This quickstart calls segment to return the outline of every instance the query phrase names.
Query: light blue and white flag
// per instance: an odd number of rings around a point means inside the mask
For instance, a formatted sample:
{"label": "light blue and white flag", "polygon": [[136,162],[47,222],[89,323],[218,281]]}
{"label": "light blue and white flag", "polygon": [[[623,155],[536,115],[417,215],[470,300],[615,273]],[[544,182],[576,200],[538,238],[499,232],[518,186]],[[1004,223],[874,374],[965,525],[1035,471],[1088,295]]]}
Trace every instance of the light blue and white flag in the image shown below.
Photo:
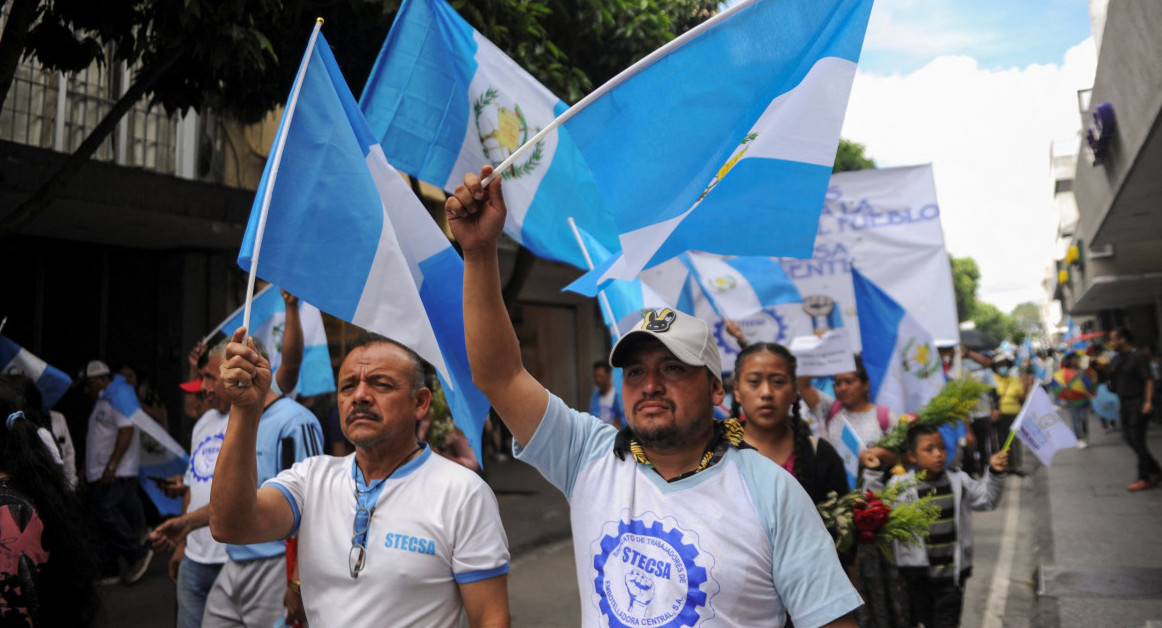
{"label": "light blue and white flag", "polygon": [[[400,170],[451,192],[468,172],[479,172],[482,163],[497,165],[565,110],[565,104],[478,32],[444,0],[404,0],[361,95],[361,107],[388,160]],[[506,233],[539,256],[586,268],[565,218],[572,215],[579,226],[609,249],[617,248],[617,231],[583,159],[565,130],[558,129],[542,138],[504,177],[505,197],[508,210]]]}
{"label": "light blue and white flag", "polygon": [[316,28],[303,59],[262,178],[238,260],[245,269],[257,254],[259,275],[333,315],[406,344],[436,368],[455,422],[472,444],[480,461],[482,429],[490,407],[484,395],[472,384],[465,345],[462,312],[463,263],[448,240],[401,177],[386,160],[355,101],[326,42]]}
{"label": "light blue and white flag", "polygon": [[871,0],[743,0],[660,48],[583,99],[562,116],[563,124],[581,151],[618,228],[625,264],[614,265],[604,278],[632,279],[639,271],[691,249],[721,254],[810,257],[849,95],[872,4]]}
{"label": "light blue and white flag", "polygon": [[855,489],[858,481],[859,462],[859,455],[865,446],[858,434],[844,416],[838,416],[832,419],[842,421],[841,437],[835,447],[843,462],[850,489]]}
{"label": "light blue and white flag", "polygon": [[66,392],[72,383],[72,379],[62,371],[49,365],[38,357],[4,336],[0,336],[0,372],[7,374],[23,374],[32,379],[41,393],[44,411],[52,408]]}
{"label": "light blue and white flag", "polygon": [[1072,428],[1060,417],[1047,392],[1041,386],[1035,386],[1026,400],[1020,412],[1012,424],[1011,429],[1026,447],[1034,453],[1046,467],[1050,467],[1053,455],[1058,450],[1076,447],[1078,442]]}
{"label": "light blue and white flag", "polygon": [[768,307],[787,303],[802,302],[802,298],[797,287],[787,277],[781,264],[777,259],[768,257],[734,257],[691,251],[681,256],[719,313],[724,317],[737,320],[751,316]]}
{"label": "light blue and white flag", "polygon": [[184,474],[188,465],[188,455],[178,442],[142,409],[135,391],[120,374],[113,376],[112,381],[100,394],[116,411],[131,421],[140,432],[140,447],[139,484],[151,499],[162,515],[179,515],[182,509],[182,498],[168,498],[148,476],[167,477]]}
{"label": "light blue and white flag", "polygon": [[[334,392],[336,388],[327,339],[321,313],[318,308],[299,299],[299,312],[303,338],[303,351],[298,380],[294,391],[281,391],[287,394],[294,392],[304,397]],[[285,303],[278,288],[272,285],[264,288],[254,295],[252,302],[250,336],[260,340],[268,350],[272,374],[281,366],[282,355],[282,342],[285,331]],[[239,308],[208,335],[207,345],[211,347],[221,340],[229,338],[235,330],[243,325],[243,308]]]}
{"label": "light blue and white flag", "polygon": [[853,266],[851,272],[860,331],[863,345],[862,359],[870,380],[870,397],[876,404],[886,406],[898,414],[918,412],[942,388],[944,381],[942,365],[931,334],[883,290],[868,279]]}

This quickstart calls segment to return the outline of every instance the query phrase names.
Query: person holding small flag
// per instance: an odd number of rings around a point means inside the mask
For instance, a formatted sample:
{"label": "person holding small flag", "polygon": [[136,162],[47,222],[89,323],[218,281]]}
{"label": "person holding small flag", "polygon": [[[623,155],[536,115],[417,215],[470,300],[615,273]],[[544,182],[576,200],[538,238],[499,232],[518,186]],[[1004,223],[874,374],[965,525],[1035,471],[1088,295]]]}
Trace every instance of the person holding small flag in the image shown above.
{"label": "person holding small flag", "polygon": [[865,448],[871,448],[879,459],[894,465],[895,456],[891,451],[874,445],[900,421],[889,408],[873,403],[870,398],[870,379],[859,355],[855,359],[856,370],[834,375],[834,398],[815,388],[810,378],[798,378],[797,385],[800,393],[815,417],[824,427],[824,437],[832,444],[837,446],[842,441],[844,425],[851,425]]}
{"label": "person holding small flag", "polygon": [[[895,543],[894,558],[907,587],[911,625],[922,624],[927,628],[954,628],[960,625],[965,581],[971,574],[973,539],[971,521],[971,510],[993,510],[1001,497],[1009,457],[1004,450],[993,454],[982,481],[975,480],[964,471],[946,468],[947,451],[945,441],[937,426],[917,424],[908,429],[906,440],[907,457],[914,468],[904,475],[893,476],[888,484],[916,483],[916,487],[905,490],[903,500],[914,500],[930,494],[941,511],[939,518],[929,526],[928,537],[913,545]],[[881,463],[874,455],[868,457],[864,477],[866,489],[878,492],[884,488]]]}

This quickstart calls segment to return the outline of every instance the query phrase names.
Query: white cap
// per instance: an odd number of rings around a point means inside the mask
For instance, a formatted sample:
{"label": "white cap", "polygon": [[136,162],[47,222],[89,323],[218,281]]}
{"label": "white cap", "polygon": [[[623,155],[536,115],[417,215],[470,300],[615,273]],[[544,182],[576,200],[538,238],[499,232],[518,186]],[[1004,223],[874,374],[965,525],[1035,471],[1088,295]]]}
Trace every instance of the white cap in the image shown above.
{"label": "white cap", "polygon": [[85,378],[90,378],[102,376],[107,376],[111,375],[111,371],[108,366],[104,362],[97,360],[93,360],[88,362],[83,372]]}
{"label": "white cap", "polygon": [[721,381],[721,359],[717,345],[706,322],[698,318],[669,308],[654,310],[645,310],[642,322],[633,330],[621,337],[613,348],[610,355],[610,364],[615,367],[623,367],[628,349],[646,337],[656,338],[682,362],[694,366],[704,366],[710,370],[713,375]]}

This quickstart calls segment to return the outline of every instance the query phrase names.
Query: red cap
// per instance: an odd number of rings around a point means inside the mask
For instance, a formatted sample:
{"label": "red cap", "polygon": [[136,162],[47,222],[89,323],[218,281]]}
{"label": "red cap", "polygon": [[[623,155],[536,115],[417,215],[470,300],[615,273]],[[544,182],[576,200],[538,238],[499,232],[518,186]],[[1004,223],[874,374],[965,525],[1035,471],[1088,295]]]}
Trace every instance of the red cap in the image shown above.
{"label": "red cap", "polygon": [[183,391],[191,393],[197,393],[201,392],[201,378],[179,384],[179,386]]}

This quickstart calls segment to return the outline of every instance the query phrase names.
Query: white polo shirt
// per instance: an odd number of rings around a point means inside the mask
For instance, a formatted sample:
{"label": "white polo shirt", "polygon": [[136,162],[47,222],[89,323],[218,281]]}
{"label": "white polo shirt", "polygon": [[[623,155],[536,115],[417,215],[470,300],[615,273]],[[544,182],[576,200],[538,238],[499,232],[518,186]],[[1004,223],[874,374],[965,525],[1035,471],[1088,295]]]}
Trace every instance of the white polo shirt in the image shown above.
{"label": "white polo shirt", "polygon": [[509,567],[508,545],[493,492],[474,472],[433,453],[425,444],[422,453],[394,472],[379,488],[366,539],[366,566],[357,579],[349,575],[349,560],[356,507],[355,484],[368,488],[351,455],[341,458],[320,455],[300,462],[264,484],[281,490],[294,510],[302,597],[309,624],[320,626],[355,626],[368,624],[456,628],[463,604],[457,586],[507,574]]}

